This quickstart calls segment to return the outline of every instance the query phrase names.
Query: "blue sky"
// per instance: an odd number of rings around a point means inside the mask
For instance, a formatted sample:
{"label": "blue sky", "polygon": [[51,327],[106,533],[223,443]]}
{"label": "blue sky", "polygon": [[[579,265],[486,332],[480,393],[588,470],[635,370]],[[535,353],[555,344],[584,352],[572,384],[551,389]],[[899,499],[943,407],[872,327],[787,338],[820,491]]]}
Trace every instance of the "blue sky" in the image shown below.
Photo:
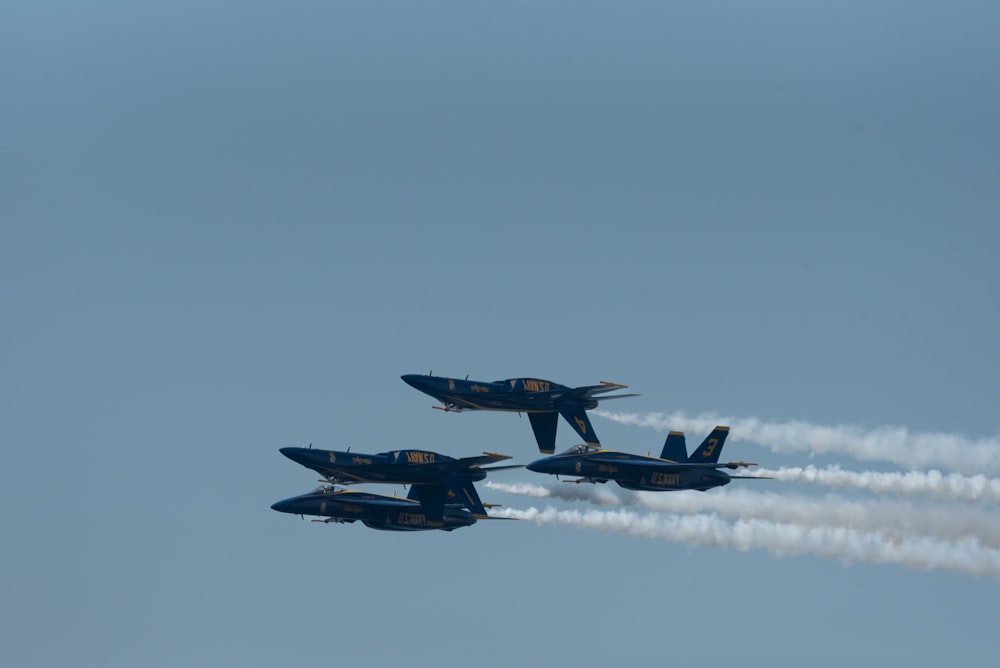
{"label": "blue sky", "polygon": [[[577,386],[612,379],[642,394],[609,407],[638,414],[718,415],[871,431],[890,424],[986,450],[997,442],[1000,221],[999,8],[971,2],[556,3],[30,3],[5,8],[0,23],[0,142],[1,431],[5,455],[2,623],[7,631],[0,658],[13,665],[265,665],[326,662],[506,665],[552,661],[588,666],[663,658],[770,666],[963,662],[993,654],[998,578],[823,556],[787,556],[529,521],[481,523],[452,533],[388,534],[356,526],[318,526],[270,511],[270,503],[313,487],[315,478],[277,453],[288,444],[376,452],[406,446],[461,456],[498,450],[525,464],[537,455],[526,419],[500,414],[443,415],[398,376],[425,371],[488,380],[526,375]],[[706,494],[750,501],[731,525],[752,521],[772,505],[863,504],[872,513],[987,515],[996,505],[891,495],[783,481],[744,481]],[[776,469],[809,465],[888,473],[918,468],[740,440],[735,429],[725,454]],[[594,426],[606,446],[636,452],[659,451],[664,433],[595,416]],[[482,498],[515,509],[609,510],[584,501],[545,500],[481,487]],[[495,482],[551,485],[544,476],[513,470]],[[576,442],[562,424],[559,448]]]}

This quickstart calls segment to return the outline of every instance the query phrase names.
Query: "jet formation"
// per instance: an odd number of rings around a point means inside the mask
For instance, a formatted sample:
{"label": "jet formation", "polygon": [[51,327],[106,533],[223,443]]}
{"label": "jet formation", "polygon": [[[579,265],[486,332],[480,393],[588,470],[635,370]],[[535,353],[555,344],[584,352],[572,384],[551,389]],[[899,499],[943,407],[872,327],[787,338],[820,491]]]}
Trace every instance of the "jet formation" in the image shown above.
{"label": "jet formation", "polygon": [[[730,428],[718,425],[689,457],[683,432],[670,431],[659,458],[603,449],[585,411],[596,408],[601,400],[638,396],[634,394],[609,394],[628,386],[602,381],[597,385],[572,388],[536,378],[516,378],[491,382],[413,374],[401,376],[406,383],[440,401],[443,405],[433,407],[449,412],[481,410],[527,413],[540,452],[553,455],[531,462],[528,471],[576,478],[564,482],[606,483],[612,480],[624,489],[654,491],[707,490],[729,484],[732,479],[757,477],[728,474],[723,469],[736,470],[757,465],[745,462],[718,462]],[[482,503],[474,484],[492,472],[522,467],[518,465],[494,465],[511,457],[489,452],[459,459],[427,450],[403,449],[374,454],[314,449],[310,446],[280,448],[282,455],[320,475],[323,485],[307,493],[276,502],[270,507],[279,512],[320,517],[314,523],[351,523],[359,521],[370,528],[395,531],[452,530],[493,518],[486,510],[497,505]],[[585,442],[554,455],[557,424],[560,414]],[[410,485],[406,498],[350,489],[336,489],[362,483]]]}

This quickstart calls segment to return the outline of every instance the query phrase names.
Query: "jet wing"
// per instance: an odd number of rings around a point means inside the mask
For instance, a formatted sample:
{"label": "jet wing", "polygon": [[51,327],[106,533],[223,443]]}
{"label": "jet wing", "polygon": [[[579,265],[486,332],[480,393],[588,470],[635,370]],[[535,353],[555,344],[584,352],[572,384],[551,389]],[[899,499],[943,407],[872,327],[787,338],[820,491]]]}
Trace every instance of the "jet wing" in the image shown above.
{"label": "jet wing", "polygon": [[380,495],[373,495],[363,498],[352,499],[350,496],[340,496],[334,500],[344,503],[354,503],[368,507],[389,507],[396,508],[411,504],[408,500],[403,498]]}
{"label": "jet wing", "polygon": [[718,469],[724,468],[733,469],[744,467],[758,466],[756,463],[738,462],[698,463],[668,462],[652,460],[632,460],[618,464],[624,467],[647,468],[668,471],[701,470]]}

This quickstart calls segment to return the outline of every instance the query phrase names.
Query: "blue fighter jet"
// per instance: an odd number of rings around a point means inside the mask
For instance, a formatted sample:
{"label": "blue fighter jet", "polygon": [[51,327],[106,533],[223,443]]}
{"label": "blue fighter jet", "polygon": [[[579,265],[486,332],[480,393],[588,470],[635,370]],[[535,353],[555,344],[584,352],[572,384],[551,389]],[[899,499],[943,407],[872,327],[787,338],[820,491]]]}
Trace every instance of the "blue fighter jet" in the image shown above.
{"label": "blue fighter jet", "polygon": [[423,450],[405,449],[375,454],[368,454],[346,451],[335,451],[298,447],[280,448],[281,453],[290,459],[324,476],[328,482],[344,485],[353,483],[366,482],[409,484],[440,483],[451,477],[467,478],[474,481],[482,480],[492,471],[523,467],[520,465],[511,465],[483,468],[483,465],[508,460],[510,456],[486,452],[482,455],[457,459],[437,453]]}
{"label": "blue fighter jet", "polygon": [[280,512],[303,515],[312,515],[326,518],[312,521],[327,523],[350,523],[360,521],[370,528],[395,531],[416,531],[437,529],[449,531],[476,523],[477,519],[493,519],[484,514],[479,518],[461,503],[435,498],[426,498],[424,486],[412,486],[407,499],[355,490],[337,490],[330,486],[322,486],[309,493],[276,502],[271,508]]}
{"label": "blue fighter jet", "polygon": [[654,491],[693,490],[705,491],[711,488],[727,485],[734,478],[761,478],[728,474],[719,469],[738,469],[757,465],[741,461],[719,463],[719,457],[729,430],[728,426],[717,426],[689,458],[683,432],[669,432],[660,458],[614,451],[588,445],[578,445],[560,454],[540,459],[528,465],[528,470],[556,475],[581,476],[565,482],[605,483],[612,480],[625,489]]}
{"label": "blue fighter jet", "polygon": [[488,472],[523,467],[519,464],[482,468],[483,465],[510,459],[509,456],[493,453],[458,459],[430,451],[407,449],[375,454],[367,454],[297,447],[280,448],[281,453],[290,459],[322,475],[328,483],[346,485],[365,482],[418,485],[424,488],[420,491],[426,499],[444,499],[450,491],[480,520],[487,517],[473,483],[485,478]]}
{"label": "blue fighter jet", "polygon": [[561,414],[586,443],[596,446],[601,445],[585,412],[596,407],[601,400],[638,396],[634,394],[599,396],[628,386],[604,381],[597,385],[572,388],[549,381],[530,378],[518,378],[489,382],[474,381],[426,375],[411,374],[401,376],[407,384],[441,401],[444,405],[433,407],[448,412],[461,412],[465,410],[485,410],[527,413],[540,451],[546,453],[554,453],[558,418]]}

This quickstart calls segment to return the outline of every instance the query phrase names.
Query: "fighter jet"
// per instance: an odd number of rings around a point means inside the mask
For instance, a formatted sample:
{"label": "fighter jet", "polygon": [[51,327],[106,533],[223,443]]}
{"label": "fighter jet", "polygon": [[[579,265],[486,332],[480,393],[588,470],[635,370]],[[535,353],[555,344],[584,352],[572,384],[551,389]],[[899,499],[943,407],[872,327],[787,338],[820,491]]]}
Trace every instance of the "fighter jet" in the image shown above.
{"label": "fighter jet", "polygon": [[448,412],[461,412],[465,410],[485,410],[527,413],[540,451],[546,453],[554,453],[558,416],[562,415],[587,444],[595,446],[601,445],[585,412],[596,407],[603,400],[630,397],[637,394],[600,395],[622,389],[628,386],[602,381],[597,385],[570,388],[550,381],[530,378],[518,378],[489,382],[474,381],[428,375],[409,374],[401,377],[407,384],[441,401],[443,405],[433,407]]}
{"label": "fighter jet", "polygon": [[[326,523],[352,523],[359,520],[368,527],[381,530],[404,531],[416,531],[437,529],[449,531],[476,523],[477,519],[492,519],[483,512],[480,518],[456,499],[435,497],[426,495],[429,486],[412,486],[406,499],[356,490],[337,490],[331,486],[322,486],[309,493],[279,501],[270,507],[276,511],[294,514],[319,516],[325,518],[312,521]],[[449,490],[451,498],[455,496],[453,491]]]}
{"label": "fighter jet", "polygon": [[741,461],[719,463],[719,457],[730,427],[717,426],[692,455],[688,457],[683,432],[669,432],[660,458],[601,449],[590,445],[577,445],[562,453],[535,461],[527,466],[528,470],[557,475],[582,476],[569,482],[605,483],[612,480],[625,489],[654,491],[693,490],[705,491],[711,488],[727,485],[735,478],[760,478],[755,476],[729,475],[720,469],[738,469],[757,465]]}
{"label": "fighter jet", "polygon": [[329,483],[344,485],[368,482],[418,485],[426,488],[422,492],[425,497],[445,499],[445,493],[449,491],[479,519],[487,518],[473,482],[486,478],[488,472],[521,467],[521,465],[510,465],[482,468],[482,465],[510,459],[509,456],[493,453],[458,459],[430,451],[407,449],[375,454],[367,454],[296,447],[280,448],[282,454],[296,462],[319,473]]}
{"label": "fighter jet", "polygon": [[487,452],[482,455],[457,459],[434,452],[411,449],[404,449],[374,454],[368,454],[346,451],[335,451],[298,447],[280,448],[281,453],[292,460],[319,473],[329,482],[343,485],[364,482],[407,484],[440,483],[451,477],[460,477],[475,481],[483,480],[489,472],[513,468],[521,468],[522,464],[482,468],[483,465],[511,459],[510,456]]}

